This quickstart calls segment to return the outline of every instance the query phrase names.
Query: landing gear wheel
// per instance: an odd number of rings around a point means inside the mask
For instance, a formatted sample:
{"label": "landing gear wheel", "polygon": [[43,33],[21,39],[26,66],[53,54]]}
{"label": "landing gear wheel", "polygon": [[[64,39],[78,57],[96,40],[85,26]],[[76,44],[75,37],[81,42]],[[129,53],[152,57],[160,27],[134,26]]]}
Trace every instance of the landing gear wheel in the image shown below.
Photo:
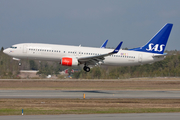
{"label": "landing gear wheel", "polygon": [[86,66],[85,65],[83,69],[85,70],[83,71],[89,72],[90,70],[90,68]]}
{"label": "landing gear wheel", "polygon": [[20,67],[22,65],[20,61],[18,64]]}

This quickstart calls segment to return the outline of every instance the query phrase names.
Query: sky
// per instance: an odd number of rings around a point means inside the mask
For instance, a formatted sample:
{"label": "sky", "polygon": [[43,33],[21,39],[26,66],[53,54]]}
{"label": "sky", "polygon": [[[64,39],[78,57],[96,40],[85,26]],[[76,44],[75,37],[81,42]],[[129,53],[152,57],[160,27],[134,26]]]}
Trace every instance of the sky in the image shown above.
{"label": "sky", "polygon": [[74,45],[78,46],[79,45],[91,47],[100,47],[105,40],[109,40],[107,47],[116,47],[120,41],[124,41],[123,42],[122,48],[133,48],[142,46],[148,42],[166,23],[173,23],[173,27],[165,50],[180,50],[180,38],[179,40],[180,32],[180,0],[0,0],[0,46],[6,48],[14,44],[23,43],[48,43],[53,44]]}

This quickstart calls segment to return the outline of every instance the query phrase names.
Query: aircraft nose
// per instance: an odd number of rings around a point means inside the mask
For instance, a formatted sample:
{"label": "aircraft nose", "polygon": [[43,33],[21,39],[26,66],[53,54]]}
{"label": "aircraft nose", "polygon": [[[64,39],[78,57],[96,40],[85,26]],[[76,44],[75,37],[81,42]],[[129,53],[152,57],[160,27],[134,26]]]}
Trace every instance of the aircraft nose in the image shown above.
{"label": "aircraft nose", "polygon": [[8,50],[6,48],[5,50],[4,48],[3,53],[8,54]]}

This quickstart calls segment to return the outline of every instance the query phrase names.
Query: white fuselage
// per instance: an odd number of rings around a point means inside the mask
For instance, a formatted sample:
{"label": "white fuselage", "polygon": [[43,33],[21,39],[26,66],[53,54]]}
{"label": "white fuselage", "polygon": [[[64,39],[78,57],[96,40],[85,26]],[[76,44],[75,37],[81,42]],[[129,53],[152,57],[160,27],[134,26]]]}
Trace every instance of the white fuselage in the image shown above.
{"label": "white fuselage", "polygon": [[[114,50],[112,49],[95,48],[89,47],[75,46],[61,45],[49,44],[29,43],[21,43],[23,44],[18,44],[14,45],[10,48],[5,49],[3,52],[15,58],[20,59],[32,59],[39,60],[52,61],[56,61],[60,62],[61,58],[64,57],[68,57],[77,58],[91,56],[99,55],[111,52]],[[127,50],[119,50],[119,52],[115,54],[108,56],[107,55],[101,64],[104,65],[110,65],[125,66],[138,65],[142,64],[151,63],[162,60],[164,59],[164,55],[163,57],[154,57],[155,54],[151,53],[142,52]]]}

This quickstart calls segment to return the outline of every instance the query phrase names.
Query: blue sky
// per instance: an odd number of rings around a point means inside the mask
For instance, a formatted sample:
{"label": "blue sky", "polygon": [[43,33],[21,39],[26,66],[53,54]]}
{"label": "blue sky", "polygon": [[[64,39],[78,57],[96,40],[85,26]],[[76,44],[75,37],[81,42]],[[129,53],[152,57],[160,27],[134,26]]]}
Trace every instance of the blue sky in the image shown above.
{"label": "blue sky", "polygon": [[109,41],[107,45],[109,47],[116,47],[119,42],[123,41],[122,47],[132,48],[142,46],[153,37],[155,33],[159,31],[166,23],[172,23],[174,24],[169,40],[167,44],[166,50],[173,50],[175,49],[180,50],[180,41],[179,37],[180,31],[180,0],[0,0],[0,46],[7,47],[11,46],[12,44],[23,43],[50,43],[54,44],[75,45],[79,45],[93,47],[99,47],[107,38]]}

